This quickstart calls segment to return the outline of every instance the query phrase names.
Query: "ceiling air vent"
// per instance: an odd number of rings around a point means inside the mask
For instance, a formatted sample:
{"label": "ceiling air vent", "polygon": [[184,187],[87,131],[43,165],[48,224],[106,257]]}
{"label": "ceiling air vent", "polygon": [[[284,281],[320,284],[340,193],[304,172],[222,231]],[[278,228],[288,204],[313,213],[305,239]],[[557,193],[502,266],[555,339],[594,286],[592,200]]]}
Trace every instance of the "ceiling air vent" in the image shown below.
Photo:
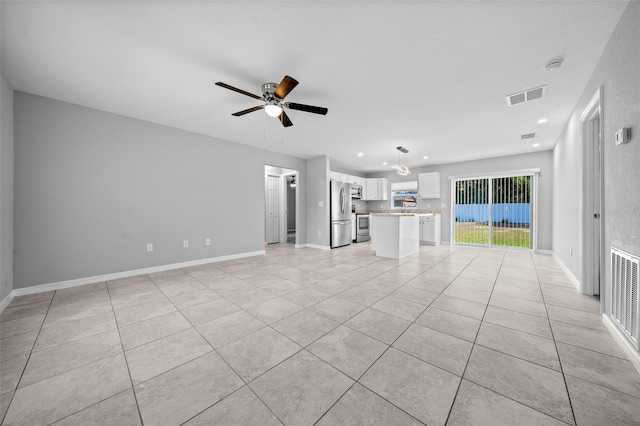
{"label": "ceiling air vent", "polygon": [[533,100],[542,98],[546,92],[546,85],[542,86],[506,96],[506,99],[509,106],[513,106],[519,104],[528,102]]}
{"label": "ceiling air vent", "polygon": [[531,139],[535,137],[535,133],[530,133],[526,134],[522,134],[521,136],[521,140],[530,139]]}

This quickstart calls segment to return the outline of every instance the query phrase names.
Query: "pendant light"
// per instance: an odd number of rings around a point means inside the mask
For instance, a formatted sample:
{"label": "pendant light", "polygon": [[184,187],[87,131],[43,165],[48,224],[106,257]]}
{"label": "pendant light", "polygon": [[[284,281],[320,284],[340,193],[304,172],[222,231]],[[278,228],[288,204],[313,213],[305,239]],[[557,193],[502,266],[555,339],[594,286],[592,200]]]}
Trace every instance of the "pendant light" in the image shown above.
{"label": "pendant light", "polygon": [[[392,169],[395,169],[398,174],[402,176],[406,176],[412,173],[408,167],[407,164],[407,154],[409,151],[405,148],[401,146],[398,146],[397,149],[399,152],[398,157],[399,155],[399,160],[397,165],[392,166]],[[400,165],[401,161],[400,160],[400,152],[404,153],[405,155],[405,164],[404,166]]]}
{"label": "pendant light", "polygon": [[297,184],[295,180],[295,175],[292,176],[292,181],[290,183],[290,187],[292,188],[296,188]]}

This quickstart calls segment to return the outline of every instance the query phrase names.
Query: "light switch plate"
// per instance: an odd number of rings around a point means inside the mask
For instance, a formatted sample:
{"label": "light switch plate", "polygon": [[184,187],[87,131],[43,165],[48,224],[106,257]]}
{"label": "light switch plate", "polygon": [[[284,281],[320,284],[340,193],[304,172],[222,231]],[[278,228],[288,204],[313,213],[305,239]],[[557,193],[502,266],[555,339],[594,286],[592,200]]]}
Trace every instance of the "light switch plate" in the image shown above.
{"label": "light switch plate", "polygon": [[318,207],[322,207],[324,206],[324,202],[322,201],[318,201]]}
{"label": "light switch plate", "polygon": [[206,238],[205,240],[205,244],[206,246],[210,246],[211,244],[211,240],[210,238]]}
{"label": "light switch plate", "polygon": [[446,208],[446,203],[441,203],[441,208]]}

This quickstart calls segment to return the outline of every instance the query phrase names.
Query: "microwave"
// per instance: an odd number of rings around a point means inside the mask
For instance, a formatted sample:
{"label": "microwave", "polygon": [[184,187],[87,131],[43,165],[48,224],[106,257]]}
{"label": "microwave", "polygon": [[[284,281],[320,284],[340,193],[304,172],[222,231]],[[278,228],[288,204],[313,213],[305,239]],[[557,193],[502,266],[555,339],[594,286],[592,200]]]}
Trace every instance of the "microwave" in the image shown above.
{"label": "microwave", "polygon": [[351,184],[351,198],[354,199],[362,199],[363,197],[363,190],[361,185],[359,185]]}

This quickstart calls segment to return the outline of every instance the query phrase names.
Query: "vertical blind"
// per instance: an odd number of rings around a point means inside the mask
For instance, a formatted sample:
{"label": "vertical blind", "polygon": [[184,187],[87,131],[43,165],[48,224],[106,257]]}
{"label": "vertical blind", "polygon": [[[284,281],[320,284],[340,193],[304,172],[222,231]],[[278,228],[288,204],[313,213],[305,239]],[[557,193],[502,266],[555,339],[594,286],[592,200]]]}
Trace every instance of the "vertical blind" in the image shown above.
{"label": "vertical blind", "polygon": [[532,224],[532,216],[531,175],[518,176],[460,179],[454,181],[454,239],[455,244],[491,246],[501,246],[531,248],[532,244],[531,232]]}

